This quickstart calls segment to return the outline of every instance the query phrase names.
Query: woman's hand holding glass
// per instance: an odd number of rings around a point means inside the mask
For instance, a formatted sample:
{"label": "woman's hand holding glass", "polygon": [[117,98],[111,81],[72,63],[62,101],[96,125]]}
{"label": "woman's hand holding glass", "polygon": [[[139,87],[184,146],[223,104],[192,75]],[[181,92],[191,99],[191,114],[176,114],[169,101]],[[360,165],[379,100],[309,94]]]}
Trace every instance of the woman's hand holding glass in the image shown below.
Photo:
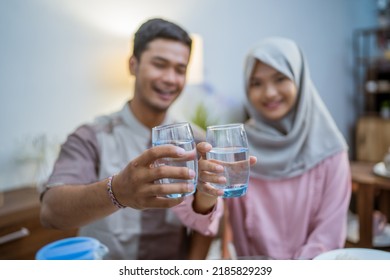
{"label": "woman's hand holding glass", "polygon": [[223,198],[228,198],[239,197],[246,194],[248,187],[250,167],[248,143],[246,133],[243,124],[237,123],[235,124],[229,124],[208,126],[206,133],[206,141],[212,145],[212,149],[208,152],[206,154],[207,159],[213,160],[224,167],[224,177],[226,178],[226,182],[211,183],[214,188],[224,190]]}
{"label": "woman's hand holding glass", "polygon": [[[212,148],[211,144],[206,142],[202,142],[197,145],[197,151],[200,157],[198,164],[198,183],[197,187],[200,192],[207,195],[207,196],[216,198],[216,197],[224,195],[224,190],[213,187],[212,184],[224,184],[228,181],[224,175],[224,166],[220,165],[214,160],[208,160],[206,157],[207,152],[210,152]],[[251,167],[257,162],[257,158],[253,156],[249,156],[249,163]]]}

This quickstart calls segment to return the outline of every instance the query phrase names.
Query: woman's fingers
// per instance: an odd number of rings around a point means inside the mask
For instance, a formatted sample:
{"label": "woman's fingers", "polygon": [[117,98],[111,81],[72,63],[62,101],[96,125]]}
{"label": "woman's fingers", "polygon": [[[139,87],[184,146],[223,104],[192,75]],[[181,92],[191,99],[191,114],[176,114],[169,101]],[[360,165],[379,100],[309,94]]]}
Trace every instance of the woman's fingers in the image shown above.
{"label": "woman's fingers", "polygon": [[249,158],[250,164],[250,166],[254,166],[256,164],[257,160],[258,159],[254,156],[250,156]]}
{"label": "woman's fingers", "polygon": [[219,189],[215,187],[214,187],[208,183],[204,182],[199,182],[197,188],[200,191],[208,195],[215,196],[221,196],[224,194],[224,190],[223,189]]}
{"label": "woman's fingers", "polygon": [[211,144],[210,144],[206,142],[201,142],[197,144],[197,151],[199,155],[200,156],[204,159],[206,159],[206,153],[210,151],[212,148]]}

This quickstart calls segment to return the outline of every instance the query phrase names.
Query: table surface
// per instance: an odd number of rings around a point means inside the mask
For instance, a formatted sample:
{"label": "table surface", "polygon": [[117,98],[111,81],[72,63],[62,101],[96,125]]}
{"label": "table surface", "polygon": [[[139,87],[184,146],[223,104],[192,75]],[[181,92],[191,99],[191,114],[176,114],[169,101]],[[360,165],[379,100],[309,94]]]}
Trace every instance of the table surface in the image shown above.
{"label": "table surface", "polygon": [[35,187],[28,186],[28,187],[18,189],[9,191],[3,193],[3,203],[0,207],[0,227],[8,225],[12,221],[14,217],[23,217],[21,216],[29,217],[36,214],[40,207],[39,194]]}
{"label": "table surface", "polygon": [[351,165],[351,169],[352,181],[362,184],[365,184],[377,186],[381,188],[382,189],[389,189],[390,191],[390,179],[385,177],[379,176],[373,173],[373,169],[374,163],[364,162],[351,162],[350,167]]}

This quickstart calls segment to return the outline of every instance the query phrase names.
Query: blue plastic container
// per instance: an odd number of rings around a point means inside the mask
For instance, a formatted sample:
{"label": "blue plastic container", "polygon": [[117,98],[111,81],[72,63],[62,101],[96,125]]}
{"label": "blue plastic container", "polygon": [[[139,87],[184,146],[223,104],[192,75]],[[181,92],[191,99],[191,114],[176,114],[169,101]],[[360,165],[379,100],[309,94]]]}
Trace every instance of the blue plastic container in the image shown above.
{"label": "blue plastic container", "polygon": [[46,245],[39,250],[35,256],[36,260],[96,260],[103,259],[104,255],[106,255],[108,251],[107,247],[101,243],[96,239],[89,237],[72,237],[53,242]]}

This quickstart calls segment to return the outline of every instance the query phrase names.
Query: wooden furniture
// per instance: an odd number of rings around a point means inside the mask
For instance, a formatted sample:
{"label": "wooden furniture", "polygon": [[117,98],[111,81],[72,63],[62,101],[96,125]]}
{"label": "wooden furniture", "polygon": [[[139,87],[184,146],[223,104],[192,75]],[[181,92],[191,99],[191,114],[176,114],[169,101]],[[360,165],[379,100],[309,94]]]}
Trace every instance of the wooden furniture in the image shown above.
{"label": "wooden furniture", "polygon": [[373,219],[374,203],[375,195],[377,195],[380,201],[379,206],[379,210],[385,214],[390,221],[390,179],[380,177],[372,173],[372,169],[374,164],[365,162],[351,162],[351,168],[352,180],[354,188],[354,194],[356,195],[357,205],[357,212],[359,220],[359,240],[357,244],[350,244],[353,246],[367,248],[372,248],[373,246],[372,239],[373,241],[373,234],[372,229]]}
{"label": "wooden furniture", "polygon": [[3,193],[3,205],[0,206],[0,259],[16,260],[19,259],[34,259],[36,253],[40,248],[49,243],[56,240],[76,235],[76,230],[62,231],[43,228],[40,223],[39,216],[40,208],[39,195],[34,187],[29,187],[27,188],[19,189]]}
{"label": "wooden furniture", "polygon": [[351,143],[353,148],[353,158],[358,161],[364,161],[377,162],[382,160],[390,145],[390,118],[389,114],[390,106],[390,44],[390,27],[378,27],[372,28],[366,28],[358,29],[354,32],[353,41],[354,66],[353,69],[354,73],[355,95],[353,107],[358,118],[356,125],[355,143]]}
{"label": "wooden furniture", "polygon": [[384,119],[379,117],[371,116],[363,117],[358,120],[356,134],[356,160],[359,161],[379,162],[382,161],[384,156],[387,152],[390,146],[390,119]]}

